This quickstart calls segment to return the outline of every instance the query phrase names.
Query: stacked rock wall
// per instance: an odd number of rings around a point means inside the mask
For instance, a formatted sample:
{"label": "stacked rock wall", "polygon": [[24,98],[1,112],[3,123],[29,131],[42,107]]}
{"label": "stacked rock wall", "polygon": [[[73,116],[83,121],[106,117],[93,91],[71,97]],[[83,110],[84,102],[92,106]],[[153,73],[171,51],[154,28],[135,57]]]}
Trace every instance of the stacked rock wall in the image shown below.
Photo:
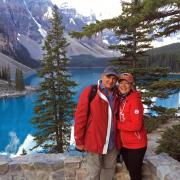
{"label": "stacked rock wall", "polygon": [[[84,157],[80,155],[76,156],[73,156],[69,154],[36,154],[32,155],[28,155],[12,158],[5,156],[0,156],[0,180],[85,180],[86,174],[86,169],[85,165],[86,161]],[[143,168],[143,180],[179,180],[180,174],[180,163],[167,155],[167,154],[163,153],[159,155],[149,156],[145,157]],[[116,174],[114,180],[130,180],[129,176],[124,164],[118,164],[116,170]]]}

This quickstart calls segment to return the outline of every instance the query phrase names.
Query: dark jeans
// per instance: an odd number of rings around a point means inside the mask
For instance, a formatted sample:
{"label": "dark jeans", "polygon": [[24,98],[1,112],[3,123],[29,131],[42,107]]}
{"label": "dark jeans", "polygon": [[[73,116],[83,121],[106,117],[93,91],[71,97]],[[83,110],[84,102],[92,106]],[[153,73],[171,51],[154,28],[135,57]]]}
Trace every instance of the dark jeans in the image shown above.
{"label": "dark jeans", "polygon": [[141,180],[142,178],[141,172],[142,168],[143,160],[147,147],[136,149],[128,149],[123,147],[121,150],[122,156],[126,166],[129,172],[131,179],[132,180]]}

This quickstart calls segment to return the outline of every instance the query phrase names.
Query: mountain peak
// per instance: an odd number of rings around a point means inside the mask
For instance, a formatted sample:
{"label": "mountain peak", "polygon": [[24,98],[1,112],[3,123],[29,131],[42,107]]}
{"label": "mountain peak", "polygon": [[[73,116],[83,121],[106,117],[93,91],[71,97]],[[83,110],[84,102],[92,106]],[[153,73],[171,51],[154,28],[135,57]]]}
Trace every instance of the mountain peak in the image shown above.
{"label": "mountain peak", "polygon": [[[60,8],[75,8],[78,13],[84,16],[89,16],[93,15],[97,17],[95,18],[99,20],[106,19],[108,19],[119,15],[121,12],[121,5],[119,1],[120,0],[103,1],[105,0],[86,0],[88,1],[80,0],[60,0],[62,1],[56,0],[51,0],[53,4],[55,4]],[[110,7],[112,8],[109,8]]]}

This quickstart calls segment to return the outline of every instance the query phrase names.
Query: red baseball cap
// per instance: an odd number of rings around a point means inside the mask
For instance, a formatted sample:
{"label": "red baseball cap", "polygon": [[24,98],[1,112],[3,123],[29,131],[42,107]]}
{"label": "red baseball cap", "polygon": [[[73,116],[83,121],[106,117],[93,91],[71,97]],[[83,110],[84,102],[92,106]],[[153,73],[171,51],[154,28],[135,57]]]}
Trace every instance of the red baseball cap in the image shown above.
{"label": "red baseball cap", "polygon": [[119,81],[125,80],[130,83],[134,83],[134,78],[132,74],[130,73],[123,73],[119,75]]}

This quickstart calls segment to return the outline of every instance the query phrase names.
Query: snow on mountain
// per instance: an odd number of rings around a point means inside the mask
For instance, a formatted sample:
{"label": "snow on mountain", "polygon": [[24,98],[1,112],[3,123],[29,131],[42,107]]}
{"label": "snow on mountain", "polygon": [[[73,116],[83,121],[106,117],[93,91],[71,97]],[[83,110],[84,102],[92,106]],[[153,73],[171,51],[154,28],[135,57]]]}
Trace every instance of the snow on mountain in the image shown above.
{"label": "snow on mountain", "polygon": [[48,19],[52,18],[52,9],[53,8],[49,7],[48,6],[47,11],[44,15],[45,20],[46,19]]}
{"label": "snow on mountain", "polygon": [[171,44],[176,43],[180,43],[180,32],[175,33],[177,34],[171,34],[171,35],[167,37],[163,37],[159,38],[156,40],[152,42],[152,46],[156,48]]}
{"label": "snow on mountain", "polygon": [[108,45],[109,46],[110,45],[107,39],[105,39],[104,38],[103,43]]}
{"label": "snow on mountain", "polygon": [[38,26],[38,30],[43,38],[45,38],[47,34],[46,29],[45,31],[42,27],[33,16],[31,12],[27,6],[27,4],[25,0],[23,0],[23,2],[27,10],[30,15],[30,16],[34,21],[37,25]]}
{"label": "snow on mountain", "polygon": [[64,8],[75,8],[79,14],[81,14],[85,16],[91,16],[91,14],[95,14],[96,18],[99,20],[110,18],[117,16],[121,13],[121,8],[120,1],[118,0],[105,1],[103,0],[82,0],[60,0],[62,1],[56,0],[51,0],[53,4],[55,4],[59,6],[57,7]]}
{"label": "snow on mountain", "polygon": [[73,18],[70,18],[70,23],[75,24],[76,24]]}

